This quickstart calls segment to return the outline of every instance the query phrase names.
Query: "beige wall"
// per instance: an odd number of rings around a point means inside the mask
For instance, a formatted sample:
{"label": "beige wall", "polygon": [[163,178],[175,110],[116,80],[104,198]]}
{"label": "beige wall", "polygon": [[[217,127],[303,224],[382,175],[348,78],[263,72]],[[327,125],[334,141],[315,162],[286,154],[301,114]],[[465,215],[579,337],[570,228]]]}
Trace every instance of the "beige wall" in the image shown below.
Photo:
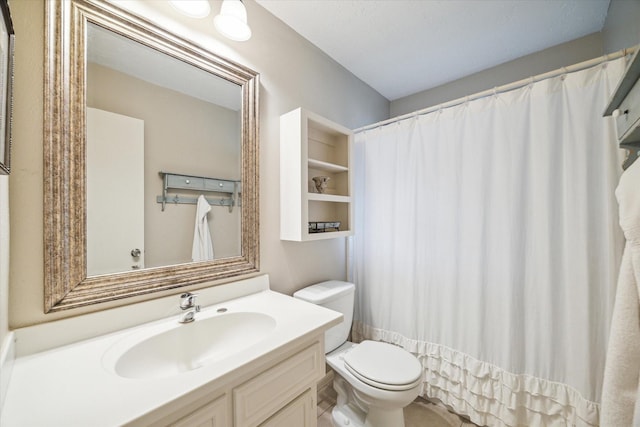
{"label": "beige wall", "polygon": [[601,33],[594,33],[587,36],[540,51],[474,74],[443,85],[395,100],[391,102],[390,111],[391,116],[394,117],[415,111],[513,82],[597,57],[603,54]]}
{"label": "beige wall", "polygon": [[[345,278],[345,239],[303,243],[280,242],[279,237],[279,115],[301,106],[349,127],[354,128],[387,118],[389,105],[388,101],[252,1],[246,0],[246,4],[253,33],[252,40],[242,43],[228,41],[215,33],[211,18],[199,20],[178,16],[165,1],[126,1],[122,3],[179,34],[227,58],[244,64],[260,73],[260,192],[261,272],[270,274],[272,289],[289,294],[306,285],[320,280]],[[9,319],[11,328],[44,322],[140,300],[136,299],[47,315],[43,314],[43,170],[43,137],[42,116],[43,100],[44,0],[12,1],[11,6],[17,36],[15,90],[16,101],[14,121],[15,137],[10,193],[11,222],[10,306]],[[210,1],[215,14],[219,8],[220,1]]]}
{"label": "beige wall", "polygon": [[[87,72],[87,102],[88,106],[144,120],[144,175],[145,267],[152,267],[190,262],[192,247],[196,205],[167,205],[163,212],[155,197],[162,194],[163,180],[159,171],[240,181],[240,121],[238,112],[209,103],[178,92],[157,86],[106,67],[91,63]],[[240,209],[234,209],[231,213],[227,207],[213,206],[208,218],[216,257],[221,258],[240,255]],[[219,193],[207,193],[207,197],[228,197]],[[180,194],[195,198],[198,194],[190,194],[182,190]]]}
{"label": "beige wall", "polygon": [[[43,311],[42,271],[43,267],[43,226],[42,203],[43,197],[42,152],[43,128],[42,124],[43,114],[43,45],[44,29],[43,4],[36,2],[11,0],[10,5],[14,27],[17,34],[15,56],[13,135],[12,158],[12,169],[9,192],[9,204],[11,219],[10,228],[11,232],[10,247],[9,295],[10,309],[6,313],[9,317],[9,328],[15,327],[15,322],[12,318],[12,313],[22,310]],[[24,283],[39,284],[39,288]]]}
{"label": "beige wall", "polygon": [[607,17],[602,32],[604,49],[605,53],[609,53],[636,45],[640,44],[640,0],[611,0],[609,6]]}

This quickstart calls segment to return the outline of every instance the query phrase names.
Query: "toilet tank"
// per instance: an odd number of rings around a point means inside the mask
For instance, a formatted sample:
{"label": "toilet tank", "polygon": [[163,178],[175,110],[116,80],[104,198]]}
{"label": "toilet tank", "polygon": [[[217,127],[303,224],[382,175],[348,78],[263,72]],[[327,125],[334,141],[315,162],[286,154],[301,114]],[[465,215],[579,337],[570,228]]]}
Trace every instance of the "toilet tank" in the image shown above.
{"label": "toilet tank", "polygon": [[295,292],[293,297],[342,313],[344,317],[343,322],[331,328],[325,332],[325,353],[328,353],[346,342],[352,325],[354,304],[355,284],[342,281],[332,280],[312,285]]}

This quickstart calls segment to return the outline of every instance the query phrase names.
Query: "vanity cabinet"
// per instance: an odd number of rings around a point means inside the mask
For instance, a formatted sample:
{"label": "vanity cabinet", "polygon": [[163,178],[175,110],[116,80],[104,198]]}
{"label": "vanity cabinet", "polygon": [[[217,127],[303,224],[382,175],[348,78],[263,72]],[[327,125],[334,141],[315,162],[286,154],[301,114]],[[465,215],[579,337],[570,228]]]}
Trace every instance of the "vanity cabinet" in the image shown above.
{"label": "vanity cabinet", "polygon": [[[273,367],[261,373],[233,390],[234,410],[234,418],[238,427],[249,427],[258,425],[274,413],[274,408],[283,408],[316,383],[324,374],[324,356],[320,343],[316,342],[315,344],[290,357]],[[272,426],[279,425],[271,423]]]}
{"label": "vanity cabinet", "polygon": [[637,49],[627,67],[625,73],[613,94],[604,114],[606,116],[613,115],[615,119],[618,139],[621,148],[625,148],[629,151],[629,155],[623,167],[628,167],[638,156],[640,152],[640,49]]}
{"label": "vanity cabinet", "polygon": [[[280,116],[280,239],[290,241],[308,241],[353,235],[353,133],[348,129],[307,110],[299,108]],[[317,178],[328,177],[326,189],[319,190],[314,183],[313,177]]]}
{"label": "vanity cabinet", "polygon": [[301,427],[316,426],[317,422],[316,413],[316,406],[314,400],[315,390],[309,389],[284,408],[261,425],[261,427],[290,427],[299,426]]}
{"label": "vanity cabinet", "polygon": [[227,398],[225,394],[179,420],[175,423],[170,425],[173,427],[225,427],[229,426],[229,420],[227,406]]}
{"label": "vanity cabinet", "polygon": [[[179,403],[180,409],[172,408],[167,415],[161,410],[155,414],[156,421],[150,422],[150,418],[143,418],[130,425],[142,425],[186,427],[315,427],[317,423],[316,407],[317,383],[324,375],[325,365],[323,339],[315,336],[312,341],[304,343],[279,357],[274,358],[261,368],[248,368],[241,377],[220,388],[211,391],[201,390],[191,403],[188,399]],[[198,405],[207,394],[218,396],[211,401]]]}
{"label": "vanity cabinet", "polygon": [[[21,354],[9,359],[11,374],[0,417],[1,426],[144,427],[198,427],[202,426],[247,427],[267,426],[290,427],[316,426],[317,383],[325,377],[324,332],[343,321],[343,314],[270,290],[268,275],[261,275],[234,282],[200,289],[198,299],[203,306],[195,322],[187,325],[177,324],[180,294],[130,307],[119,307],[108,313],[93,313],[43,325],[35,325],[13,331],[3,345],[4,354]],[[153,316],[170,309],[171,316],[158,319]],[[68,402],[74,402],[73,417],[69,415]],[[129,327],[122,327],[122,319],[131,323]],[[80,337],[89,332],[87,340]]]}

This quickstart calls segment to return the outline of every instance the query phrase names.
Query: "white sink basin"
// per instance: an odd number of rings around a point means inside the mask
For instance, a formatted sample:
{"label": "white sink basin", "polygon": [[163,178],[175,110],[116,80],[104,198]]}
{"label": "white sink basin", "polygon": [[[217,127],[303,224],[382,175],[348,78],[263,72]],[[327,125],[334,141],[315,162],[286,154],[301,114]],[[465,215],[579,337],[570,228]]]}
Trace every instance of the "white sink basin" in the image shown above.
{"label": "white sink basin", "polygon": [[173,321],[137,332],[117,343],[104,354],[103,363],[107,368],[121,377],[140,379],[164,378],[194,370],[211,363],[231,356],[266,338],[276,327],[276,320],[267,314],[253,312],[239,312],[214,315],[213,317],[197,318],[193,323],[183,324]]}

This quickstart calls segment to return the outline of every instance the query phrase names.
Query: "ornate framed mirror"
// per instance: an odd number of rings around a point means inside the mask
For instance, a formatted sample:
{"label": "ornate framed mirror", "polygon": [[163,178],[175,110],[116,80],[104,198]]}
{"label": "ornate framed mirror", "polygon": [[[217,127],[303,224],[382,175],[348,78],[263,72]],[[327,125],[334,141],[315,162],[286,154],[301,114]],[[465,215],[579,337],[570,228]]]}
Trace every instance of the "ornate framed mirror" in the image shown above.
{"label": "ornate framed mirror", "polygon": [[[259,272],[258,133],[258,98],[259,76],[256,72],[218,56],[110,3],[98,0],[51,0],[46,2],[44,196],[45,220],[45,312],[52,312]],[[223,224],[214,245],[222,248],[215,257],[194,258],[190,242],[198,229],[197,221],[194,229],[195,203],[205,191],[216,224]],[[128,152],[131,144],[117,145],[125,138],[118,133],[107,135],[98,151],[95,146],[93,119],[93,111],[140,125],[143,135],[139,140],[139,163],[131,163],[136,151]],[[128,245],[124,267],[93,267],[97,262],[112,257],[111,247],[118,247],[120,235],[130,236],[142,230],[142,243]],[[152,90],[136,97],[132,88],[118,93],[106,79],[106,75],[115,76],[123,89],[142,86]],[[167,196],[174,179],[186,179],[176,194]],[[158,140],[174,132],[167,144],[160,150]],[[226,93],[229,101],[218,101],[207,96]],[[124,211],[122,223],[106,222]],[[138,197],[125,195],[133,186],[139,188]],[[106,125],[107,129],[121,130],[125,125]],[[165,108],[163,113],[153,110],[159,103]],[[147,100],[151,105],[137,104],[136,99]]]}

